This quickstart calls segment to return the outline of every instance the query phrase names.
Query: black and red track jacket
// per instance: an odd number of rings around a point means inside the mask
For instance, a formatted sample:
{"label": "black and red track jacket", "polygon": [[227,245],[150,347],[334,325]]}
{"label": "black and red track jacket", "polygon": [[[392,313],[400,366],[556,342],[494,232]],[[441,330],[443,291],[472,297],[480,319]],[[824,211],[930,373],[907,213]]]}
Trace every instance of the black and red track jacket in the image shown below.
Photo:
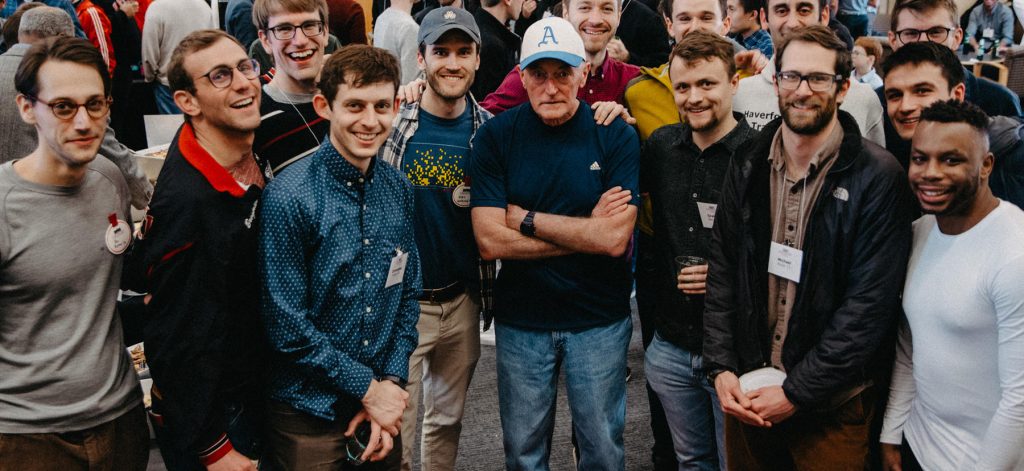
{"label": "black and red track jacket", "polygon": [[[265,388],[264,374],[269,348],[258,311],[259,295],[256,260],[259,204],[262,190],[257,184],[244,188],[197,142],[191,124],[185,123],[172,141],[153,196],[141,236],[130,254],[125,271],[125,286],[153,296],[147,307],[148,322],[144,332],[146,355],[159,396],[164,423],[177,449],[195,452],[206,463],[213,463],[233,448],[225,435],[227,424],[223,414],[225,398],[245,402],[259,399]],[[267,163],[256,158],[262,172],[270,179]]]}

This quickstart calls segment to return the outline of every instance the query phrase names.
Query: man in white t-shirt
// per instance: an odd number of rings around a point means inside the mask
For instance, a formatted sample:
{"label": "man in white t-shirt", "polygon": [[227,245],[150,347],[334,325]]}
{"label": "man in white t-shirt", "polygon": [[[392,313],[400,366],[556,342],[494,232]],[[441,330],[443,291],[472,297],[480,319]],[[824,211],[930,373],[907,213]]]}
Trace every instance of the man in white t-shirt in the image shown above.
{"label": "man in white t-shirt", "polygon": [[377,18],[374,26],[373,45],[390,51],[398,58],[401,71],[401,84],[403,85],[418,77],[420,71],[418,65],[417,57],[419,44],[417,40],[419,26],[411,15],[412,7],[417,0],[392,0],[390,6]]}
{"label": "man in white t-shirt", "polygon": [[1024,210],[993,196],[987,181],[995,164],[987,137],[988,116],[975,105],[959,100],[940,101],[923,110],[913,140],[908,174],[911,187],[926,215],[915,222],[913,244],[903,296],[904,320],[901,325],[889,399],[881,437],[885,469],[911,471],[921,469],[1020,469],[1024,461],[1024,325]]}

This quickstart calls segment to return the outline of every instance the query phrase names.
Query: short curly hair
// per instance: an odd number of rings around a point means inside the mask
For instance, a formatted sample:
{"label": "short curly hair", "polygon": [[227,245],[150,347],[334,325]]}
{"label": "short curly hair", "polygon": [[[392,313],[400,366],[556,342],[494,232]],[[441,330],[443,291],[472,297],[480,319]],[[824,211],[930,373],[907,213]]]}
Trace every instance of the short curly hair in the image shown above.
{"label": "short curly hair", "polygon": [[359,44],[353,44],[344,47],[333,54],[324,64],[318,85],[321,93],[332,105],[340,85],[345,84],[355,87],[378,83],[393,83],[396,93],[400,82],[400,71],[397,58],[391,53],[385,49]]}
{"label": "short curly hair", "polygon": [[978,106],[966,101],[960,101],[953,99],[935,102],[921,111],[920,120],[942,123],[965,123],[980,132],[986,133],[989,122],[989,116]]}

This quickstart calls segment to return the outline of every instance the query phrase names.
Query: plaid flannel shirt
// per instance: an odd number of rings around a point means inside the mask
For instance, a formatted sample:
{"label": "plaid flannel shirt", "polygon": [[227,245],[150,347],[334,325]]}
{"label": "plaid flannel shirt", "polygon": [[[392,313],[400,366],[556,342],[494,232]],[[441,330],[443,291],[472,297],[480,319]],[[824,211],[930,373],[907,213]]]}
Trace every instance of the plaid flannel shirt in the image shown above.
{"label": "plaid flannel shirt", "polygon": [[[378,152],[377,158],[390,165],[401,170],[402,161],[406,146],[418,128],[419,120],[419,103],[404,103],[395,119],[390,136]],[[495,261],[489,261],[479,258],[478,267],[480,287],[480,298],[485,331],[489,328],[493,319],[493,288],[497,273],[497,265]],[[471,94],[466,94],[471,110],[473,125],[471,139],[484,122],[494,116],[478,104]]]}

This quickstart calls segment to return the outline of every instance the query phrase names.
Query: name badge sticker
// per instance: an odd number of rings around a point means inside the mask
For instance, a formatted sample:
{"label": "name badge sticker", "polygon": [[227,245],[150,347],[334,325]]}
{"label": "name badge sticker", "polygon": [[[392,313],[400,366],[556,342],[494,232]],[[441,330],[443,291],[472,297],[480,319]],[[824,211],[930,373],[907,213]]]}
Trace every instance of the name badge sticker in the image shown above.
{"label": "name badge sticker", "polygon": [[452,193],[452,201],[457,207],[464,208],[468,208],[470,205],[470,186],[465,183],[461,183],[456,187],[455,187]]}
{"label": "name badge sticker", "polygon": [[995,37],[995,32],[994,28],[984,28],[983,30],[982,37],[987,39],[991,39]]}
{"label": "name badge sticker", "polygon": [[715,216],[717,208],[717,204],[701,202],[697,202],[698,209],[703,227],[710,230],[713,226]]}
{"label": "name badge sticker", "polygon": [[132,237],[131,226],[125,221],[117,218],[117,213],[112,213],[107,217],[110,224],[107,228],[105,236],[105,241],[108,251],[115,255],[119,255],[125,252],[131,243]]}
{"label": "name badge sticker", "polygon": [[389,288],[402,282],[404,278],[404,273],[408,260],[408,253],[405,253],[398,249],[397,254],[392,258],[387,279],[386,281],[385,288]]}
{"label": "name badge sticker", "polygon": [[802,250],[796,249],[773,241],[770,248],[768,272],[799,284],[802,266]]}

